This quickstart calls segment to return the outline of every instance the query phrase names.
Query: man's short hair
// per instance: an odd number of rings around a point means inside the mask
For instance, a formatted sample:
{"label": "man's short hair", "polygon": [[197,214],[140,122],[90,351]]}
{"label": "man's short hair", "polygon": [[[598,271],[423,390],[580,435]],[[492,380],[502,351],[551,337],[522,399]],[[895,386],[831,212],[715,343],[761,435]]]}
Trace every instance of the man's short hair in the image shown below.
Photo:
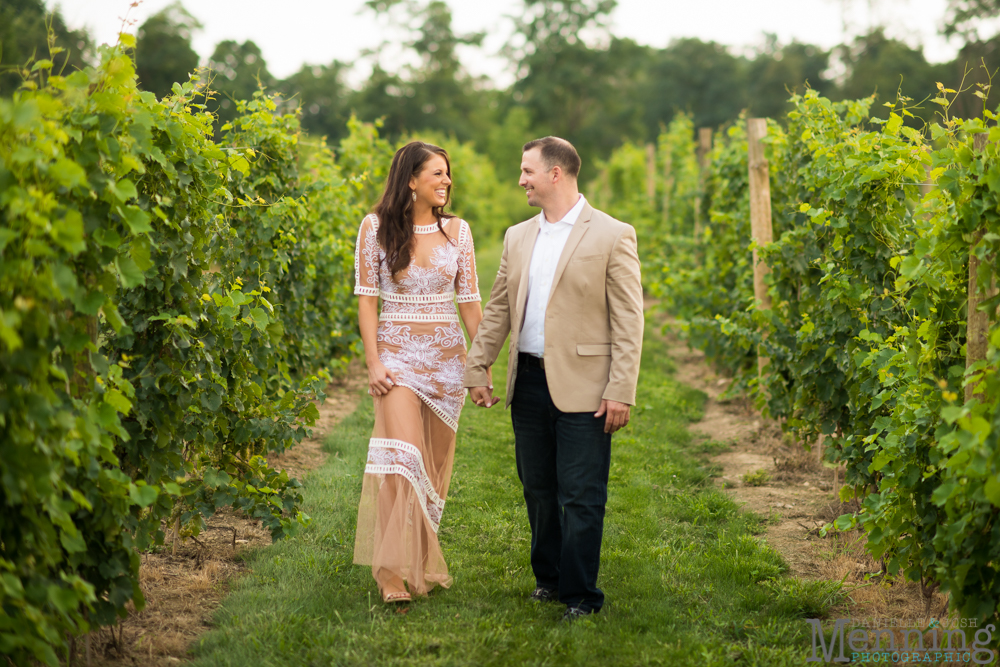
{"label": "man's short hair", "polygon": [[564,173],[574,178],[578,177],[581,165],[581,159],[572,144],[564,139],[552,136],[541,138],[530,141],[523,146],[522,153],[526,152],[536,147],[540,148],[541,159],[548,169],[558,165]]}

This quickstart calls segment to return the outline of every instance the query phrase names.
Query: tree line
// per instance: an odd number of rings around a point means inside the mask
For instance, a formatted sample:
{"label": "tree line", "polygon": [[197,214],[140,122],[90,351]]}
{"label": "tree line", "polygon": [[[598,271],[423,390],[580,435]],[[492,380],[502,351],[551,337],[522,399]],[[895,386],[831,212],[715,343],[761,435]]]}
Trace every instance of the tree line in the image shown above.
{"label": "tree line", "polygon": [[[982,113],[982,104],[971,89],[1000,68],[1000,35],[982,36],[976,29],[1000,10],[1000,0],[960,0],[950,3],[942,32],[960,37],[965,44],[953,62],[930,64],[921,49],[889,37],[881,26],[831,49],[800,42],[783,43],[769,34],[753,52],[739,55],[726,45],[694,38],[677,39],[661,49],[613,35],[605,26],[617,0],[524,0],[503,53],[516,73],[515,82],[505,90],[469,73],[459,58],[459,46],[482,47],[484,33],[458,34],[452,24],[452,13],[445,0],[367,0],[365,8],[396,26],[415,63],[391,71],[374,55],[371,73],[360,86],[350,87],[345,76],[354,64],[337,60],[324,64],[306,64],[284,80],[273,75],[259,46],[252,41],[220,41],[206,62],[192,48],[192,35],[202,27],[178,0],[139,25],[134,53],[140,86],[162,97],[200,65],[208,67],[217,97],[212,107],[222,125],[236,115],[234,100],[249,99],[259,86],[282,95],[290,106],[301,108],[302,129],[336,143],[345,137],[351,114],[363,121],[381,120],[384,134],[392,139],[424,130],[450,135],[463,142],[472,142],[498,165],[516,164],[524,137],[553,133],[574,141],[587,162],[606,157],[623,141],[652,142],[679,111],[689,115],[697,126],[717,127],[737,118],[744,108],[753,116],[778,117],[789,111],[788,96],[810,87],[831,100],[856,99],[877,93],[873,116],[886,118],[885,102],[894,102],[899,94],[911,99],[912,126],[933,120],[936,107],[925,100],[936,92],[936,83],[967,92],[958,95],[951,112],[968,118]],[[23,80],[22,68],[33,55],[45,54],[47,15],[43,0],[0,0],[1,94],[9,95]],[[72,69],[86,63],[95,49],[86,30],[70,31],[56,9],[47,19],[59,45],[67,50],[59,57]],[[606,36],[599,45],[589,44],[579,38],[581,29]]]}

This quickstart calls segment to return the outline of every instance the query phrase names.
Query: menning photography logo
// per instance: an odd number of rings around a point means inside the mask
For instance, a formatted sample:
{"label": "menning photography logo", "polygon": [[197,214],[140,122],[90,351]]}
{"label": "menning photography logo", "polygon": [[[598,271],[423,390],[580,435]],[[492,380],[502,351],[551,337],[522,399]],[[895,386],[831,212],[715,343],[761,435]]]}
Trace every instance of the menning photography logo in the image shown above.
{"label": "menning photography logo", "polygon": [[[846,663],[879,663],[883,664],[914,663],[936,664],[942,661],[982,665],[995,663],[997,655],[988,646],[992,643],[995,626],[991,624],[977,629],[977,620],[964,618],[945,623],[933,619],[923,630],[916,621],[898,619],[865,619],[861,622],[850,619],[836,619],[829,638],[825,635],[820,619],[805,619],[812,629],[812,654],[805,662]],[[972,642],[968,641],[967,632],[972,632]],[[902,634],[902,642],[897,642],[897,633]],[[851,628],[847,634],[845,648],[845,628]]]}

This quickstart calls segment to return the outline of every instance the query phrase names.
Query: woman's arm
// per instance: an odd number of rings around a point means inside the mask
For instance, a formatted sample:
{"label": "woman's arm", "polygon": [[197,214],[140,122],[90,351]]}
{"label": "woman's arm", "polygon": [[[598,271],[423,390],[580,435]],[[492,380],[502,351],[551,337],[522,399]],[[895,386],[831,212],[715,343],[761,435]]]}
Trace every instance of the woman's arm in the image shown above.
{"label": "woman's arm", "polygon": [[480,302],[477,301],[473,302],[459,303],[458,308],[462,321],[468,333],[470,341],[474,340],[478,332],[478,329],[483,317],[483,313]]}
{"label": "woman's arm", "polygon": [[396,381],[394,375],[379,360],[377,348],[378,306],[378,297],[362,295],[359,297],[359,326],[365,352],[365,358],[369,376],[370,393],[374,396],[380,396],[388,393]]}
{"label": "woman's arm", "polygon": [[[483,318],[483,313],[480,302],[476,301],[474,302],[459,303],[458,307],[461,319],[469,335],[470,341],[475,340],[478,330]],[[492,377],[491,368],[487,368],[486,372],[489,383],[489,388],[492,388]]]}

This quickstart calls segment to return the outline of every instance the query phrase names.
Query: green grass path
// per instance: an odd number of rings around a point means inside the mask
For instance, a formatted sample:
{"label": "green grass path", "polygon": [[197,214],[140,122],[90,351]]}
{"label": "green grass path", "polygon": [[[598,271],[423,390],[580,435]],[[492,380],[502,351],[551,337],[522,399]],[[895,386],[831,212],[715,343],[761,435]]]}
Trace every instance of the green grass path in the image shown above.
{"label": "green grass path", "polygon": [[[734,501],[713,487],[708,457],[718,446],[694,440],[685,426],[700,417],[704,395],[673,380],[671,361],[653,326],[647,328],[638,402],[630,426],[614,437],[607,513],[599,584],[607,594],[603,613],[573,624],[561,624],[562,605],[532,603],[527,597],[534,585],[528,557],[530,535],[514,463],[513,437],[508,413],[498,406],[486,411],[466,404],[459,431],[453,480],[439,536],[455,585],[414,602],[405,615],[381,604],[369,569],[352,565],[354,523],[373,412],[368,398],[328,439],[329,461],[305,479],[306,508],[314,523],[298,535],[246,556],[251,572],[238,580],[216,615],[217,628],[195,643],[195,666],[444,665],[734,665],[803,665],[809,653],[810,631],[803,619],[823,614],[838,599],[837,584],[791,580],[780,556],[760,540],[764,518],[740,512]],[[498,392],[503,395],[504,366],[500,363],[493,372]]]}

